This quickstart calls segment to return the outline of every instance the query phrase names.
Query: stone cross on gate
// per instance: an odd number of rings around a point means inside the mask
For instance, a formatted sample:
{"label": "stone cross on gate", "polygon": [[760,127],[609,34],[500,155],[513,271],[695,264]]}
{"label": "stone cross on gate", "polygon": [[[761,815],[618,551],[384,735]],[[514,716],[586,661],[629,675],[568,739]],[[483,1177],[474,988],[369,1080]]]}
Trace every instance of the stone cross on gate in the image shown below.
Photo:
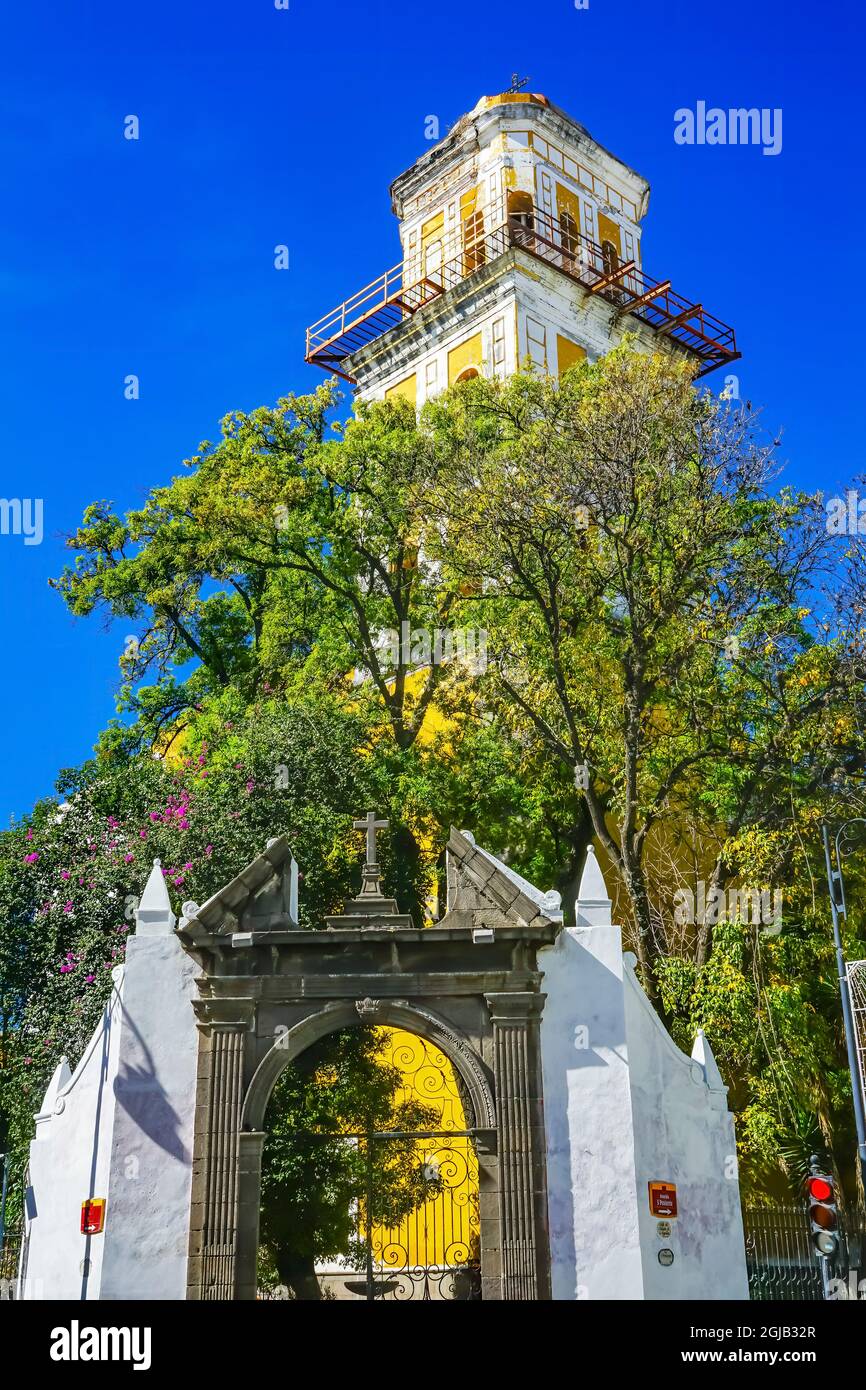
{"label": "stone cross on gate", "polygon": [[353,828],[366,831],[366,858],[362,873],[361,897],[381,896],[379,868],[377,855],[376,832],[389,826],[388,819],[377,819],[374,811],[369,811],[364,819],[353,821]]}
{"label": "stone cross on gate", "polygon": [[362,830],[366,830],[366,862],[368,866],[377,864],[376,830],[383,829],[389,827],[389,821],[385,819],[377,820],[374,811],[369,811],[363,820],[357,820],[353,822],[353,828]]}
{"label": "stone cross on gate", "polygon": [[386,829],[389,825],[389,820],[377,818],[375,812],[370,810],[364,818],[353,821],[353,829],[366,831],[366,849],[365,862],[362,869],[362,882],[359,895],[344,904],[343,913],[326,916],[328,930],[365,929],[386,924],[389,929],[414,926],[410,914],[399,914],[397,900],[383,896],[381,887],[376,838],[377,831]]}

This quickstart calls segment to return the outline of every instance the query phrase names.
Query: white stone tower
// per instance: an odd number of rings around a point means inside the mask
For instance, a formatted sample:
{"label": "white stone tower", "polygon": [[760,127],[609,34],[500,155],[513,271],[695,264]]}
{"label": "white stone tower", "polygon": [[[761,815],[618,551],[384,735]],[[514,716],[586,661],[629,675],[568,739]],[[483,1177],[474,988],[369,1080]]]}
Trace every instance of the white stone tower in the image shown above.
{"label": "white stone tower", "polygon": [[733,329],[643,270],[642,225],[650,195],[648,181],[595,141],[584,128],[541,95],[513,91],[485,97],[391,186],[392,206],[400,221],[401,262],[307,329],[306,359],[353,382],[363,400],[402,395],[419,405],[456,381],[475,374],[509,374],[529,363],[537,370],[556,376],[584,357],[595,359],[631,331],[644,349],[684,353],[696,360],[699,376],[739,357]]}

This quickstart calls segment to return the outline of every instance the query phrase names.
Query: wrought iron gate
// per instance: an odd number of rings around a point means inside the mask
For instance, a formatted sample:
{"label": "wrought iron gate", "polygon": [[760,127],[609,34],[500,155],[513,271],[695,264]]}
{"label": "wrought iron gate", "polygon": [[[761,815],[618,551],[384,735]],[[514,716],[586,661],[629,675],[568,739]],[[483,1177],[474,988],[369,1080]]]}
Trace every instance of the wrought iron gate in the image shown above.
{"label": "wrought iron gate", "polygon": [[[357,1137],[364,1151],[368,1181],[367,1193],[357,1212],[359,1245],[364,1257],[363,1297],[368,1301],[449,1300],[472,1300],[481,1298],[480,1225],[478,1210],[478,1167],[472,1131],[461,1132],[375,1133]],[[388,1148],[409,1143],[414,1146],[419,1198],[411,1211],[391,1226],[376,1218],[373,1197],[377,1168],[388,1162]]]}
{"label": "wrought iron gate", "polygon": [[311,1146],[334,1146],[330,1155],[319,1150],[312,1163],[302,1159],[301,1170],[341,1176],[335,1180],[331,1208],[343,1214],[340,1255],[315,1263],[315,1280],[302,1276],[303,1292],[293,1296],[376,1301],[459,1301],[481,1299],[481,1276],[479,1172],[474,1129],[466,1125],[471,1112],[461,1079],[439,1047],[403,1030],[376,1029],[381,1041],[381,1060],[401,1074],[396,1102],[420,1102],[414,1109],[398,1104],[393,1116],[431,1127],[327,1132],[314,1128],[287,1136],[290,1149],[311,1159]]}

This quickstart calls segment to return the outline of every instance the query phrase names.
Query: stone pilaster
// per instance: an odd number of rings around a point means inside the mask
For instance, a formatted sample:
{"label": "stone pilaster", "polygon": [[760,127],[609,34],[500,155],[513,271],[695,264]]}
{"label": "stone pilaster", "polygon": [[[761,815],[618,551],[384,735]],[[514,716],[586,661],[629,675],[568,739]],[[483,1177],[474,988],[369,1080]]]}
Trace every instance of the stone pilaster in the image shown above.
{"label": "stone pilaster", "polygon": [[255,1300],[257,1292],[257,1268],[261,1191],[261,1173],[265,1131],[244,1131],[239,1134],[237,1211],[237,1235],[235,1277],[235,1297],[239,1300]]}
{"label": "stone pilaster", "polygon": [[193,1199],[190,1228],[189,1297],[203,1300],[226,1300],[235,1298],[238,1207],[240,1121],[244,1094],[244,1063],[249,1021],[234,1019],[230,1021],[208,1019],[198,1025],[202,1032],[193,1177]]}
{"label": "stone pilaster", "polygon": [[501,1283],[502,1299],[528,1301],[548,1298],[546,1262],[540,1259],[539,1238],[544,1232],[546,1201],[543,1122],[538,1035],[538,1024],[545,996],[531,992],[485,994],[493,1025],[493,1044],[498,1124]]}

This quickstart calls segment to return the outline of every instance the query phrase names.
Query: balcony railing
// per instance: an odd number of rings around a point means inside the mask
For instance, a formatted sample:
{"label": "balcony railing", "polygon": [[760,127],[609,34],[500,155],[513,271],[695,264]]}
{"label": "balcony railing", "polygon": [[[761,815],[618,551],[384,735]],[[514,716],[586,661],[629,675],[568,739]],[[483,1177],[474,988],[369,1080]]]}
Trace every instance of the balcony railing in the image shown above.
{"label": "balcony railing", "polygon": [[349,356],[415,314],[421,308],[512,248],[518,248],[549,264],[613,306],[617,315],[631,314],[697,357],[702,364],[697,377],[739,358],[734,329],[673,290],[670,281],[659,282],[646,275],[633,260],[620,261],[610,247],[603,248],[576,230],[573,222],[565,223],[536,207],[505,217],[491,230],[481,231],[479,218],[465,225],[450,243],[431,245],[414,261],[402,261],[307,329],[306,360],[353,381],[344,363]]}

